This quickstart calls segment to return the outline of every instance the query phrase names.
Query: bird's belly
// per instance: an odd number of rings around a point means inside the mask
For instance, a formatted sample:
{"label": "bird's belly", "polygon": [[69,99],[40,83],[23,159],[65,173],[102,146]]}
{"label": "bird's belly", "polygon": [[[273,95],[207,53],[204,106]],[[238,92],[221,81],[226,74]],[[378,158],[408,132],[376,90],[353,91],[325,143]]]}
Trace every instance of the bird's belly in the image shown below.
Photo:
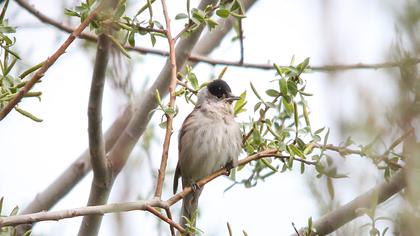
{"label": "bird's belly", "polygon": [[187,146],[183,143],[183,151],[180,155],[187,155],[183,160],[189,162],[183,164],[182,176],[186,177],[195,182],[213,173],[230,162],[236,164],[241,148],[241,139],[239,127],[236,122],[226,124],[226,122],[215,122],[213,121],[206,124],[203,122],[201,126],[197,126],[184,135],[190,135],[190,137],[186,137],[191,145]]}

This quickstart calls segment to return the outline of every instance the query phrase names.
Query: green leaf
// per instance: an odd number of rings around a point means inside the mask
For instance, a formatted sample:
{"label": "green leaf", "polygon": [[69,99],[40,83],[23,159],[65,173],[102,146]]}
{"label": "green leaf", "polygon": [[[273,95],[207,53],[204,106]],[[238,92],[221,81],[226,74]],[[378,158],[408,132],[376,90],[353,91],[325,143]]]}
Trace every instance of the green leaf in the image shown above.
{"label": "green leaf", "polygon": [[0,216],[1,214],[1,213],[3,205],[4,197],[1,197],[0,200]]}
{"label": "green leaf", "polygon": [[7,26],[0,26],[0,33],[14,33],[16,32],[16,28],[15,27]]}
{"label": "green leaf", "polygon": [[305,157],[301,150],[300,150],[293,144],[289,144],[288,146],[290,151],[291,150],[294,156],[295,155],[296,155],[303,159],[305,159]]}
{"label": "green leaf", "polygon": [[304,162],[301,162],[301,165],[300,170],[301,174],[303,174],[305,170],[305,166]]}
{"label": "green leaf", "polygon": [[315,131],[314,134],[319,134],[326,128],[324,127],[322,128],[321,128]]}
{"label": "green leaf", "polygon": [[135,35],[133,31],[130,31],[128,38],[129,45],[133,47],[135,47]]}
{"label": "green leaf", "polygon": [[295,82],[291,80],[288,80],[287,82],[287,86],[289,91],[292,96],[296,96],[296,95],[298,91],[297,86]]}
{"label": "green leaf", "polygon": [[12,211],[9,216],[13,216],[17,215],[18,211],[19,211],[19,207],[17,206],[16,205]]}
{"label": "green leaf", "polygon": [[226,18],[229,17],[230,13],[231,12],[227,9],[220,9],[216,11],[216,15],[217,15],[222,18]]}
{"label": "green leaf", "polygon": [[131,58],[127,51],[121,44],[118,40],[111,35],[107,35],[111,40],[117,47],[121,52],[124,55],[129,58]]}
{"label": "green leaf", "polygon": [[288,91],[287,82],[285,78],[281,78],[280,81],[280,90],[283,96],[287,96],[288,95]]}
{"label": "green leaf", "polygon": [[70,9],[65,8],[67,9],[64,10],[64,14],[70,16],[75,16],[80,17],[80,14],[77,12]]}
{"label": "green leaf", "polygon": [[216,27],[218,24],[216,21],[210,18],[205,20],[207,21],[206,22],[210,30],[210,31],[215,28],[216,28]]}
{"label": "green leaf", "polygon": [[308,112],[306,102],[303,102],[303,110],[305,122],[308,128],[309,127],[312,125],[310,125],[310,121]]}
{"label": "green leaf", "polygon": [[266,94],[269,96],[273,97],[277,97],[281,95],[280,92],[279,92],[276,90],[272,89],[268,89],[267,91],[266,89]]}
{"label": "green leaf", "polygon": [[120,17],[124,14],[126,7],[126,0],[122,0],[124,1],[120,1],[118,6],[117,7],[115,14],[115,16],[119,18]]}
{"label": "green leaf", "polygon": [[261,97],[252,83],[251,81],[250,84],[250,85],[253,92],[258,99],[263,102],[262,98]]}
{"label": "green leaf", "polygon": [[290,115],[293,114],[294,110],[293,107],[293,103],[290,102],[290,103],[285,99],[283,97],[282,102],[283,104],[286,112]]}
{"label": "green leaf", "polygon": [[176,15],[175,18],[177,20],[184,19],[188,18],[188,15],[184,13],[180,13]]}
{"label": "green leaf", "polygon": [[279,172],[278,171],[275,167],[270,164],[272,163],[269,163],[265,158],[261,158],[263,159],[260,159],[262,163],[270,169],[275,172]]}
{"label": "green leaf", "polygon": [[42,122],[43,120],[35,116],[29,112],[24,110],[17,107],[15,107],[15,110],[19,112],[21,114],[33,120],[34,121],[38,122]]}
{"label": "green leaf", "polygon": [[204,22],[205,18],[205,14],[202,10],[194,8],[193,10],[192,8],[192,15],[193,19],[195,19],[200,23]]}
{"label": "green leaf", "polygon": [[293,102],[294,117],[295,129],[296,127],[296,132],[298,132],[299,122],[299,116],[297,107],[297,103],[295,102]]}
{"label": "green leaf", "polygon": [[156,89],[155,94],[156,99],[159,105],[162,106],[162,102],[160,94],[158,89]]}
{"label": "green leaf", "polygon": [[150,34],[150,38],[151,40],[152,46],[155,46],[156,42],[156,38],[154,34]]}
{"label": "green leaf", "polygon": [[254,114],[258,108],[259,110],[260,105],[261,107],[262,102],[257,102],[254,106]]}
{"label": "green leaf", "polygon": [[191,83],[192,87],[196,90],[198,90],[199,87],[198,80],[195,74],[193,73],[189,73],[187,78],[190,83]]}
{"label": "green leaf", "polygon": [[239,14],[234,12],[230,12],[231,15],[239,19],[246,18],[246,16],[242,14]]}
{"label": "green leaf", "polygon": [[335,193],[334,187],[333,185],[332,178],[327,178],[327,182],[328,192],[330,196],[331,199],[334,199]]}
{"label": "green leaf", "polygon": [[234,115],[236,115],[244,111],[246,110],[242,108],[247,104],[245,103],[247,103],[245,99],[246,97],[246,91],[245,91],[240,95],[240,99],[235,103],[234,110]]}

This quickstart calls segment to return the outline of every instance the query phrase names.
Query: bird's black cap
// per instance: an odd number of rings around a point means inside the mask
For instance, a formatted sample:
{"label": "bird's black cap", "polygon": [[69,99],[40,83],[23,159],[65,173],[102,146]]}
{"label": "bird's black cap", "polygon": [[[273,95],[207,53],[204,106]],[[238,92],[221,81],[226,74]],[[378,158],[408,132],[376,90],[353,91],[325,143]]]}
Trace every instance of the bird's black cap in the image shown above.
{"label": "bird's black cap", "polygon": [[211,94],[219,98],[232,96],[231,95],[231,89],[227,83],[223,80],[217,79],[219,80],[215,80],[208,84],[207,88]]}

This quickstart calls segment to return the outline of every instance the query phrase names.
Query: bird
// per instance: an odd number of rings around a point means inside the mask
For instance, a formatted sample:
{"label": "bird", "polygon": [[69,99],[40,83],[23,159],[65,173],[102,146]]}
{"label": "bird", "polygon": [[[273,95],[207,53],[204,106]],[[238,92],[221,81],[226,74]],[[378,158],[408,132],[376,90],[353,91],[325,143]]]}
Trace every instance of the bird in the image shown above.
{"label": "bird", "polygon": [[[182,188],[192,187],[193,191],[183,198],[181,212],[180,226],[185,227],[195,214],[198,206],[198,200],[204,187],[197,187],[196,182],[205,177],[224,167],[229,171],[238,164],[238,157],[242,149],[242,138],[240,126],[235,120],[233,109],[233,101],[241,99],[240,97],[234,96],[228,84],[224,80],[218,79],[212,81],[205,87],[198,92],[197,101],[193,110],[185,119],[180,130],[178,148],[179,153],[177,166],[175,171],[173,187],[174,194],[176,193],[180,176],[182,178]],[[193,225],[195,228],[195,219]]]}

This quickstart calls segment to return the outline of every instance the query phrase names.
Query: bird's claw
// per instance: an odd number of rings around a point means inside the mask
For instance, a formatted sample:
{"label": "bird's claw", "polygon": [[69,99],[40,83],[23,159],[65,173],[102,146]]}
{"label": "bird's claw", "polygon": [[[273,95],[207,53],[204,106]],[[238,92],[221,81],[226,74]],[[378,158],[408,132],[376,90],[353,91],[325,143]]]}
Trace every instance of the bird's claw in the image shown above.
{"label": "bird's claw", "polygon": [[234,168],[233,161],[230,161],[226,163],[224,167],[226,170],[226,175],[229,176],[230,176],[231,170]]}
{"label": "bird's claw", "polygon": [[197,183],[193,183],[191,186],[192,191],[195,193],[201,189],[199,185]]}

